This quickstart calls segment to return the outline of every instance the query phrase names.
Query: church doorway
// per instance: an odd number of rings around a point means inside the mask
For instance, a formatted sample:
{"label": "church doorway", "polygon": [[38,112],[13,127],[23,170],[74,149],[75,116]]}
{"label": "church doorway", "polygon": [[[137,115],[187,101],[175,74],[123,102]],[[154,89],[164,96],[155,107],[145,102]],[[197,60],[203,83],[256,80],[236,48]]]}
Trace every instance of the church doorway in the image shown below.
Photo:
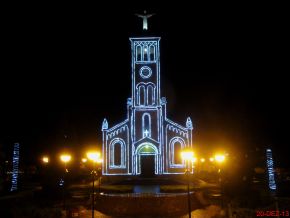
{"label": "church doorway", "polygon": [[154,177],[155,173],[155,155],[141,155],[140,161],[141,163],[140,162],[141,168],[141,176],[144,177]]}
{"label": "church doorway", "polygon": [[158,151],[156,146],[150,143],[144,143],[140,145],[139,145],[136,150],[135,157],[136,163],[135,167],[136,171],[135,171],[137,175],[141,175],[143,177],[152,177],[157,174],[158,174]]}

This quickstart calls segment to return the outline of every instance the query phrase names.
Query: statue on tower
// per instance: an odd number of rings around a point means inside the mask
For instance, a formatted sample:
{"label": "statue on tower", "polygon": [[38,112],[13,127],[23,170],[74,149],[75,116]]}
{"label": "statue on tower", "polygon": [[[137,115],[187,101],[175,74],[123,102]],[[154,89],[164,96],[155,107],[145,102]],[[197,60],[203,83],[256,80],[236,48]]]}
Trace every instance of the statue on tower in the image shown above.
{"label": "statue on tower", "polygon": [[146,10],[144,10],[144,14],[134,14],[137,16],[143,19],[143,30],[148,30],[148,23],[147,19],[153,16],[155,14],[146,14]]}

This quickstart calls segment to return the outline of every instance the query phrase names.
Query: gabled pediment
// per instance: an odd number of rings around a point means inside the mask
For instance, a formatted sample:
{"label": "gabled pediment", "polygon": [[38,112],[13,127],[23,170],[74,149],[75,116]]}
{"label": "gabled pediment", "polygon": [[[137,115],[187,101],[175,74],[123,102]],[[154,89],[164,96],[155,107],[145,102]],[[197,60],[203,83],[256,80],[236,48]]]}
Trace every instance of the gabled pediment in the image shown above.
{"label": "gabled pediment", "polygon": [[138,145],[148,142],[146,143],[150,143],[156,146],[160,145],[159,144],[159,142],[154,140],[154,139],[147,137],[145,137],[136,142],[134,144],[135,147],[138,147]]}

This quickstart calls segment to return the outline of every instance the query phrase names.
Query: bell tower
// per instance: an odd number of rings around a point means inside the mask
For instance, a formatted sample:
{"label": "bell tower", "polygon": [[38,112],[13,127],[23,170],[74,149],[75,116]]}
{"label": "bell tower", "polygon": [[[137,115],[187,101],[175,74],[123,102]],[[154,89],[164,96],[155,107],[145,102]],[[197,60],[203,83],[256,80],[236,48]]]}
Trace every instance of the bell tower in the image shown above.
{"label": "bell tower", "polygon": [[[159,118],[160,120],[161,110],[159,114],[160,106],[160,60],[159,49],[160,37],[144,37],[140,38],[130,38],[131,44],[131,52],[132,74],[132,108],[133,124],[135,128],[135,134],[133,134],[133,140],[136,141],[143,138],[147,137],[159,141],[159,134],[156,130],[161,129],[159,128],[160,122],[158,122]],[[155,130],[153,133],[153,129]]]}
{"label": "bell tower", "polygon": [[130,38],[131,43],[132,67],[132,102],[134,107],[146,107],[159,106],[160,98],[160,69],[159,45],[160,37],[155,37],[153,38]]}

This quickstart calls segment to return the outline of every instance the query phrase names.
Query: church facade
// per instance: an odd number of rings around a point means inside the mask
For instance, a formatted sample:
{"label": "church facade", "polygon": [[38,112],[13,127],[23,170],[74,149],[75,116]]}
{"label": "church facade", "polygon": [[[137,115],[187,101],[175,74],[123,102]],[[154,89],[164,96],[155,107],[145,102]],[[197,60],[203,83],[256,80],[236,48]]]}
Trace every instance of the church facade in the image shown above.
{"label": "church facade", "polygon": [[185,165],[180,153],[182,149],[188,148],[192,148],[192,133],[193,127],[191,119],[187,118],[184,124],[178,124],[167,118],[166,111],[166,97],[161,97],[160,88],[160,37],[143,37],[139,38],[130,38],[131,48],[132,80],[132,95],[127,101],[127,118],[122,122],[109,128],[108,120],[104,119],[102,126],[102,131],[103,175],[148,175],[179,174],[184,173]]}

